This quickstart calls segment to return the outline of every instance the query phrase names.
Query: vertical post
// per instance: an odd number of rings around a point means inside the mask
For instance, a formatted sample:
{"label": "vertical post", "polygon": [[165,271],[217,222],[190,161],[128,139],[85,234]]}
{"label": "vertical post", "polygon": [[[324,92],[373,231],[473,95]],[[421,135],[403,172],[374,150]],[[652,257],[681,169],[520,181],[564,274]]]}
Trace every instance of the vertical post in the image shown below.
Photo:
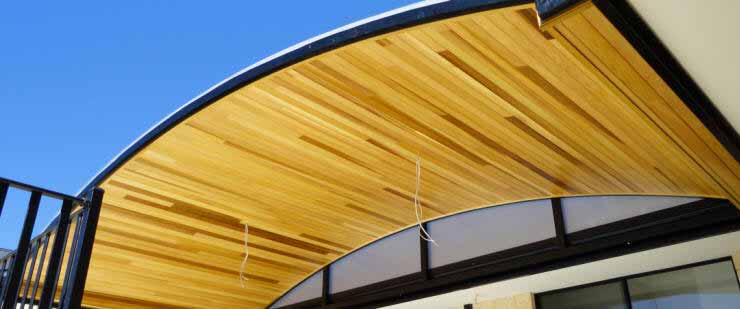
{"label": "vertical post", "polygon": [[[37,273],[35,278],[30,298],[30,303],[33,304],[36,298],[38,288],[40,283],[41,275],[44,269],[45,260],[49,241],[52,234],[48,233],[43,237],[43,248],[42,250]],[[47,267],[47,273],[48,271],[48,265]]]}
{"label": "vertical post", "polygon": [[36,264],[36,261],[41,244],[41,240],[39,237],[31,246],[30,252],[31,258],[28,271],[25,275],[26,278],[25,283],[21,297],[21,303],[20,301],[21,309],[25,307],[26,300],[27,298],[27,294],[30,288],[31,281],[32,281]]}
{"label": "vertical post", "polygon": [[561,199],[559,198],[552,198],[551,201],[554,221],[556,234],[556,240],[557,244],[560,248],[564,248],[568,246],[566,235],[564,219],[562,210]]}
{"label": "vertical post", "polygon": [[21,234],[16,252],[16,256],[9,277],[8,285],[4,292],[3,298],[2,309],[15,309],[21,283],[22,279],[22,273],[24,269],[29,247],[33,229],[36,219],[41,198],[41,192],[37,191],[33,191],[30,198],[28,207]]}
{"label": "vertical post", "polygon": [[622,288],[623,293],[623,297],[625,304],[628,309],[632,309],[631,294],[630,296],[629,287],[626,279],[622,279],[620,283]]}
{"label": "vertical post", "polygon": [[41,294],[39,305],[39,309],[51,309],[53,301],[56,286],[59,278],[61,267],[61,262],[63,255],[67,238],[70,215],[74,204],[74,202],[70,200],[64,200],[62,206],[59,216],[59,220],[53,245]]}
{"label": "vertical post", "polygon": [[[12,262],[12,255],[7,255],[9,256],[5,256],[3,262],[2,260],[2,265],[0,265],[0,296],[2,295],[7,283],[8,279],[8,275]],[[0,303],[1,305],[2,298],[0,298]]]}
{"label": "vertical post", "polygon": [[[420,250],[420,265],[421,269],[420,269],[423,280],[429,280],[431,276],[430,277],[429,256],[429,242],[421,237],[419,234]],[[424,229],[428,231],[427,223],[422,223]]]}
{"label": "vertical post", "polygon": [[70,285],[67,289],[67,293],[63,308],[67,309],[71,308],[75,309],[80,308],[85,287],[87,275],[100,213],[104,192],[102,188],[96,188],[92,190],[90,198],[85,210],[87,214],[84,218],[82,229],[80,235],[80,240],[77,247],[72,249],[76,251],[76,258],[72,269]]}
{"label": "vertical post", "polygon": [[73,273],[72,270],[72,266],[75,265],[77,258],[77,244],[80,238],[80,233],[82,226],[83,219],[86,215],[86,211],[83,210],[78,212],[74,218],[74,225],[75,227],[70,236],[72,241],[70,247],[69,256],[68,254],[66,265],[65,276],[61,283],[62,287],[60,297],[60,304],[62,304],[61,300],[66,300],[67,290],[70,285],[70,281]]}
{"label": "vertical post", "polygon": [[9,184],[5,183],[0,183],[0,216],[1,218],[4,203],[6,198],[7,193],[9,188]]}
{"label": "vertical post", "polygon": [[330,277],[331,265],[327,265],[323,270],[322,285],[322,307],[324,307],[330,303]]}

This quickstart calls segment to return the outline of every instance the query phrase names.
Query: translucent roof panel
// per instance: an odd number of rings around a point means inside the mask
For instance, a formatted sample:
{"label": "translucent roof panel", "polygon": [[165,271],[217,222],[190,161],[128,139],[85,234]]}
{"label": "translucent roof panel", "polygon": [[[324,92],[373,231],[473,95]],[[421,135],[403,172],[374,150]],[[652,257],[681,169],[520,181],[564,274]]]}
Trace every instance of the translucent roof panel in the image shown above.
{"label": "translucent roof panel", "polygon": [[562,198],[561,201],[566,229],[567,234],[641,215],[651,213],[684,204],[699,200],[702,198],[682,197],[660,196],[589,196],[583,197]]}
{"label": "translucent roof panel", "polygon": [[555,228],[550,200],[537,200],[492,207],[463,213],[433,221],[428,223],[429,231],[439,246],[430,245],[430,266],[433,268],[476,257],[555,237]]}
{"label": "translucent roof panel", "polygon": [[305,280],[273,304],[270,308],[277,308],[321,297],[322,295],[323,271],[319,271]]}
{"label": "translucent roof panel", "polygon": [[330,292],[335,293],[413,273],[420,272],[420,261],[419,236],[417,228],[411,228],[390,236],[389,236],[356,251],[332,264],[330,275]]}

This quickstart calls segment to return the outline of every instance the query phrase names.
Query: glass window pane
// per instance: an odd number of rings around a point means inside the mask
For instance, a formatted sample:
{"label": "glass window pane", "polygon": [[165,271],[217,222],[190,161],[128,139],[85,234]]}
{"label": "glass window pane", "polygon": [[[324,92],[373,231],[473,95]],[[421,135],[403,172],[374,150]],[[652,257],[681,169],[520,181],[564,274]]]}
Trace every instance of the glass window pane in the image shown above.
{"label": "glass window pane", "polygon": [[537,200],[491,207],[467,212],[428,222],[428,231],[439,246],[430,245],[430,266],[433,268],[476,257],[555,237],[555,230],[550,200]]}
{"label": "glass window pane", "polygon": [[565,198],[561,199],[562,208],[566,227],[566,232],[571,233],[641,215],[673,207],[700,200],[700,198],[660,196],[588,196],[582,197]]}
{"label": "glass window pane", "polygon": [[323,271],[319,271],[298,285],[271,306],[271,308],[276,308],[293,304],[321,297],[322,291]]}
{"label": "glass window pane", "polygon": [[740,290],[733,265],[730,261],[718,263],[663,273],[627,280],[634,309],[662,309],[666,308],[679,309],[711,309],[740,308]]}
{"label": "glass window pane", "polygon": [[627,309],[628,307],[626,303],[622,287],[620,282],[615,282],[596,286],[581,288],[548,294],[538,296],[538,309]]}
{"label": "glass window pane", "polygon": [[420,256],[418,227],[413,227],[382,239],[363,248],[337,261],[331,265],[330,279],[330,292],[335,293],[409,274],[420,272]]}

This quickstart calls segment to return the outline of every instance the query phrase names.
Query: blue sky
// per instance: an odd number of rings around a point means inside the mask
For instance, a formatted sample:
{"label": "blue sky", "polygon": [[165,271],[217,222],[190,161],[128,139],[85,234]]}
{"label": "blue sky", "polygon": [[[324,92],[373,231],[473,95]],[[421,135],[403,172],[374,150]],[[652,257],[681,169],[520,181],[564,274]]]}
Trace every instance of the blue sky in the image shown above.
{"label": "blue sky", "polygon": [[[142,133],[165,116],[201,92],[235,72],[286,47],[354,21],[414,2],[410,0],[254,1],[169,1],[135,0],[130,1],[7,1],[0,4],[0,133],[0,176],[26,182],[70,194],[75,193],[107,162]],[[0,248],[15,248],[29,195],[12,191],[9,196],[0,219]],[[43,200],[35,230],[41,230],[58,210],[58,204]]]}

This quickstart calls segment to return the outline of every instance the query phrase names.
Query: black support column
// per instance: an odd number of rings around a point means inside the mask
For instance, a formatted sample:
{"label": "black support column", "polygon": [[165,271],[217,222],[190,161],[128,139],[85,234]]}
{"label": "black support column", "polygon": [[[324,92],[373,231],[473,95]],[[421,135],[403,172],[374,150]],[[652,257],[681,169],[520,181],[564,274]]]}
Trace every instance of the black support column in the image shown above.
{"label": "black support column", "polygon": [[71,276],[69,282],[70,286],[67,289],[67,296],[63,303],[63,308],[81,308],[82,299],[84,292],[96,231],[101,208],[104,191],[99,188],[95,188],[91,193],[89,203],[83,211],[85,211],[85,220],[83,220],[80,235],[82,238],[78,241],[74,254],[76,257],[72,266]]}
{"label": "black support column", "polygon": [[42,194],[38,191],[33,191],[30,198],[28,207],[21,234],[16,252],[16,256],[9,276],[9,281],[3,297],[3,302],[2,309],[15,309],[21,283],[24,269],[29,251],[29,247],[34,225],[35,223]]}
{"label": "black support column", "polygon": [[74,202],[70,200],[64,200],[59,216],[59,220],[53,245],[49,261],[40,299],[39,306],[40,309],[52,309],[53,295],[56,290],[56,286],[59,279],[59,271],[61,268],[61,262],[68,233],[69,221]]}

